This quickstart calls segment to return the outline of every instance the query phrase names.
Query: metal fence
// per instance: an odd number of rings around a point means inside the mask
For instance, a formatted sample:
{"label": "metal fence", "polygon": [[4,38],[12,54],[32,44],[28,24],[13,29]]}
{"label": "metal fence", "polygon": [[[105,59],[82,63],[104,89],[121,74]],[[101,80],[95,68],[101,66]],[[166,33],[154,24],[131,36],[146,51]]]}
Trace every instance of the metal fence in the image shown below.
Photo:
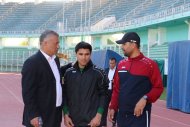
{"label": "metal fence", "polygon": [[[38,51],[38,49],[34,49],[22,48],[19,49],[15,48],[8,48],[4,49],[0,49],[0,72],[16,72],[20,73],[24,62],[27,58],[34,54]],[[62,66],[70,62],[75,62],[76,60],[76,56],[74,50],[75,49],[66,49],[64,50],[60,50],[59,53],[63,53],[63,54],[68,56],[68,58],[67,60],[63,59],[60,59],[60,62],[61,66]],[[116,45],[106,45],[108,46],[103,47],[100,49],[95,49],[98,50],[108,50],[106,49],[112,50],[116,52],[122,56],[123,56],[123,51],[122,51],[120,46]],[[141,49],[141,51],[145,53],[147,51],[146,46],[145,48],[142,44]]]}
{"label": "metal fence", "polygon": [[25,51],[20,51],[14,50],[10,51],[10,50],[8,51],[4,50],[0,50],[0,72],[20,72],[22,68],[24,61],[30,56],[36,52],[37,51],[29,51],[31,50]]}

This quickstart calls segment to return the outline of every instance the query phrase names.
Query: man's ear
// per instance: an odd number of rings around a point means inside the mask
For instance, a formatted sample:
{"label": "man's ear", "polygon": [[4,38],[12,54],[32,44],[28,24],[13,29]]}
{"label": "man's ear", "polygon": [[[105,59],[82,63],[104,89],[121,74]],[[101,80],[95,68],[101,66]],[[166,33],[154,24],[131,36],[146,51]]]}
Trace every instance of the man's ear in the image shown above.
{"label": "man's ear", "polygon": [[134,49],[136,44],[135,43],[131,43],[132,45],[132,49]]}
{"label": "man's ear", "polygon": [[134,47],[133,50],[135,47],[138,48],[138,45],[135,43],[133,43],[134,45]]}

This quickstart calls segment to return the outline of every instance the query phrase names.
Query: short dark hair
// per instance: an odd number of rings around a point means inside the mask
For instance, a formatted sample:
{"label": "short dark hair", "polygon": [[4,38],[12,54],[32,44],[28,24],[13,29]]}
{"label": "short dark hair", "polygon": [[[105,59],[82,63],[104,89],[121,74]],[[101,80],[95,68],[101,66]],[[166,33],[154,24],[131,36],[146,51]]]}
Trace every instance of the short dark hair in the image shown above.
{"label": "short dark hair", "polygon": [[58,37],[59,37],[59,34],[56,32],[52,30],[46,30],[41,34],[39,40],[41,45],[41,42],[43,42],[45,38],[49,35],[54,35]]}
{"label": "short dark hair", "polygon": [[109,60],[113,61],[113,59],[116,63],[116,58],[115,57],[111,57]]}
{"label": "short dark hair", "polygon": [[92,47],[89,43],[82,41],[78,43],[75,47],[75,53],[77,53],[79,49],[89,49],[91,54],[92,50]]}

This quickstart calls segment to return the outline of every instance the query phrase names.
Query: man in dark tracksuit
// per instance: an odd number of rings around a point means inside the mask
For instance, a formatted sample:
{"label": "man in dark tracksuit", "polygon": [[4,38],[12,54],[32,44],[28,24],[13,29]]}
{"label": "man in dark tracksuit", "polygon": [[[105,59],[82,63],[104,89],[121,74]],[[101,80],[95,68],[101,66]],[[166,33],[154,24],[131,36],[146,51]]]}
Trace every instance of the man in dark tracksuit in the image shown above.
{"label": "man in dark tracksuit", "polygon": [[140,45],[140,38],[137,33],[133,32],[129,32],[123,36],[122,40],[117,41],[118,44],[122,44],[122,48],[125,56],[129,57],[121,61],[118,65],[116,73],[114,79],[114,87],[111,101],[109,109],[109,116],[110,121],[111,121],[115,111],[119,109],[118,116],[118,127],[150,127],[150,125],[151,103],[156,101],[160,96],[163,90],[163,86],[161,76],[157,64],[152,60],[146,57],[141,53],[139,49]]}
{"label": "man in dark tracksuit", "polygon": [[77,127],[87,127],[85,126],[95,127],[100,125],[102,115],[104,108],[107,91],[108,85],[108,80],[106,75],[103,70],[95,66],[90,60],[92,48],[91,45],[85,42],[81,42],[76,45],[75,50],[77,58],[77,62],[71,68],[67,69],[67,70],[64,76],[64,85],[63,85],[65,89],[64,93],[65,97],[64,106],[64,120],[65,126],[70,127],[74,126]]}

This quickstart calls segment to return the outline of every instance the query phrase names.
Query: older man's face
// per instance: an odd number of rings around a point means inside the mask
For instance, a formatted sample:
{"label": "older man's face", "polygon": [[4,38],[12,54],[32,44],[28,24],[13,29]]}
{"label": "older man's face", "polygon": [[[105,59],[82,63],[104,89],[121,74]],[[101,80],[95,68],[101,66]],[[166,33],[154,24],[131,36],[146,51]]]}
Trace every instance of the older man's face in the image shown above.
{"label": "older man's face", "polygon": [[44,40],[44,48],[46,52],[49,56],[53,56],[54,55],[58,52],[59,46],[59,37],[55,35],[48,35]]}

